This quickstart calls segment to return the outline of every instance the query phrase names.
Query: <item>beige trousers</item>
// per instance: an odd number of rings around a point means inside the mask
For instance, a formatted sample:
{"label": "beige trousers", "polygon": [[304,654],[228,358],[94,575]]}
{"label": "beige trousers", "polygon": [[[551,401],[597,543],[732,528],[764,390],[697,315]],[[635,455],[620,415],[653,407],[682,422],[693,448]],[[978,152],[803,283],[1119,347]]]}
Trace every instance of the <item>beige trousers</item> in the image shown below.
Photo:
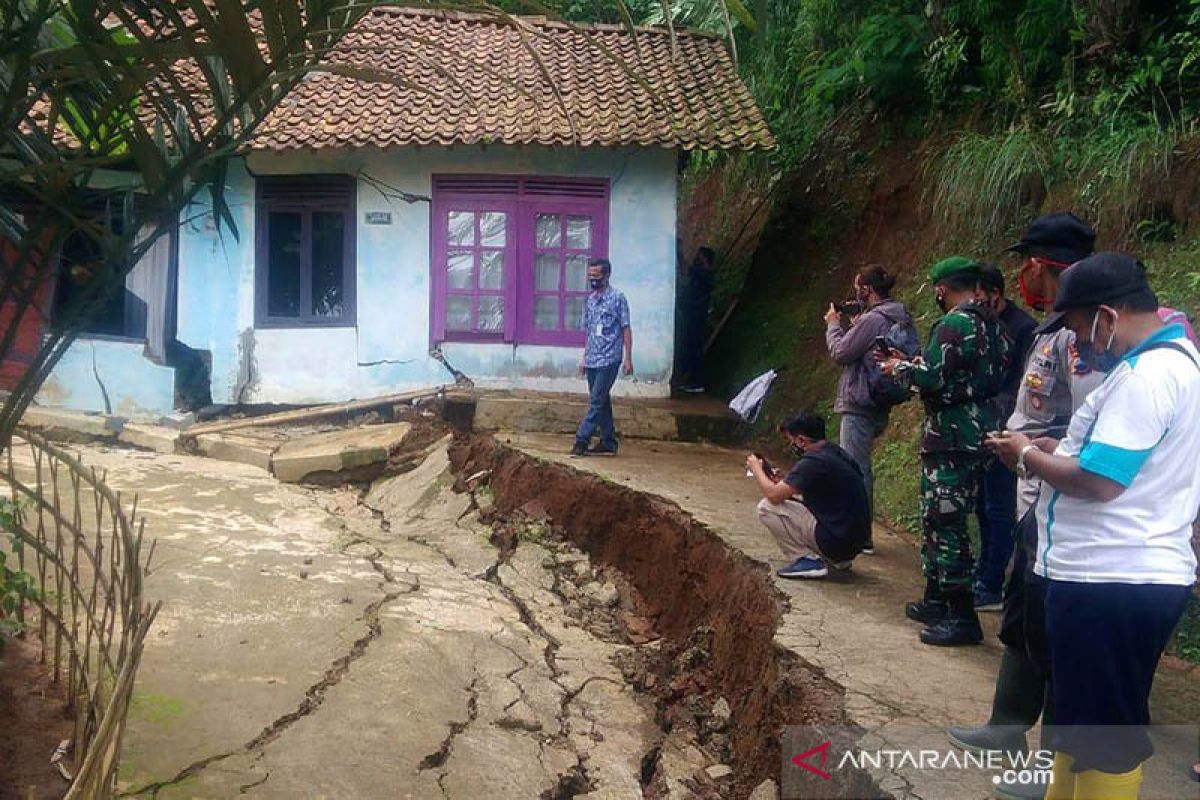
{"label": "beige trousers", "polygon": [[767,529],[771,532],[784,556],[790,562],[805,556],[824,557],[820,552],[815,539],[816,520],[807,507],[797,500],[791,499],[777,505],[764,498],[758,504],[757,511],[759,518]]}

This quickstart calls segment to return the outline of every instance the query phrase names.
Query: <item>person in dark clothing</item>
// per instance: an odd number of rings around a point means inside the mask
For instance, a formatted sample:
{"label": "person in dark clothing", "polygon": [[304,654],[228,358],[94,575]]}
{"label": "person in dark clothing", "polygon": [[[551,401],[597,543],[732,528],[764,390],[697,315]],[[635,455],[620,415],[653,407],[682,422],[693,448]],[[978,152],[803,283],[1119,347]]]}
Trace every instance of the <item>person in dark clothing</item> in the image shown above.
{"label": "person in dark clothing", "polygon": [[[980,530],[980,549],[976,569],[974,604],[977,611],[1000,611],[1005,570],[1014,546],[1013,534],[1017,516],[1017,498],[1016,475],[996,459],[985,471],[981,478],[976,512]],[[1000,269],[990,264],[983,264],[980,271],[980,291],[983,302],[995,309],[1002,325],[1012,342],[1012,360],[997,400],[1001,408],[1000,420],[1007,420],[1015,409],[1017,397],[1024,373],[1025,360],[1031,348],[1037,323],[1032,317],[1006,297],[1004,276]]]}
{"label": "person in dark clothing", "polygon": [[681,312],[683,318],[682,345],[680,368],[684,380],[679,387],[681,391],[692,393],[702,393],[704,389],[703,362],[708,320],[715,278],[715,253],[710,247],[700,247],[697,252],[688,270],[687,281],[682,295]]}
{"label": "person in dark clothing", "polygon": [[789,564],[776,573],[785,578],[819,578],[827,575],[827,566],[840,570],[848,569],[853,558],[861,552],[871,530],[870,507],[861,471],[853,459],[839,446],[826,440],[825,420],[816,413],[802,413],[782,425],[780,430],[798,460],[786,475],[770,471],[759,456],[747,456],[747,467],[764,495],[758,506],[758,517],[773,535]]}

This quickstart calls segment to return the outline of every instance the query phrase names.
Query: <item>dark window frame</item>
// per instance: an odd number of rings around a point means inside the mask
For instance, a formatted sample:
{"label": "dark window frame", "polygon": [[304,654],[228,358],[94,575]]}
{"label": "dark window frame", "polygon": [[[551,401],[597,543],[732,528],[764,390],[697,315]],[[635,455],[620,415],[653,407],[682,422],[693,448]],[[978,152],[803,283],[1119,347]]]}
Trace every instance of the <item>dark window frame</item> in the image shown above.
{"label": "dark window frame", "polygon": [[[353,176],[338,174],[313,174],[308,175],[262,176],[256,179],[255,219],[255,327],[267,329],[355,327],[357,323],[356,262],[356,203],[357,185]],[[302,215],[302,245],[300,314],[296,316],[269,315],[269,217],[272,212],[297,213]],[[314,212],[342,212],[344,220],[343,261],[343,281],[344,303],[342,315],[337,317],[313,316],[311,308],[312,266],[312,216]],[[290,184],[299,187],[322,184],[348,184],[347,198],[342,201],[321,197],[319,190],[314,197],[293,196],[286,199],[264,198],[264,190],[271,185]]]}

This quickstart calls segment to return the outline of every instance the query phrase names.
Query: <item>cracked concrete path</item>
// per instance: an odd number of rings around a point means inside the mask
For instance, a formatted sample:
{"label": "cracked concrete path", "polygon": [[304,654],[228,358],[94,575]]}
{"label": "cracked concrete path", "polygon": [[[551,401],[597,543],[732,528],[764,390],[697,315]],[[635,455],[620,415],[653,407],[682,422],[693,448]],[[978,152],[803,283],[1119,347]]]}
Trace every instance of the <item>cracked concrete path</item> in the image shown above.
{"label": "cracked concrete path", "polygon": [[602,640],[571,621],[555,582],[560,559],[578,562],[581,556],[525,541],[504,564],[465,495],[453,494],[445,448],[436,448],[416,471],[378,483],[366,499],[350,489],[310,490],[280,484],[257,469],[197,458],[88,446],[76,448],[85,462],[107,472],[110,486],[139,497],[149,536],[159,540],[146,591],[165,603],[145,649],[124,743],[120,785],[128,795],[165,798],[418,798],[629,797],[640,796],[640,759],[662,739],[650,707],[634,695],[611,660],[621,645]]}
{"label": "cracked concrete path", "polygon": [[[986,637],[982,647],[934,648],[918,643],[919,626],[903,618],[903,604],[918,597],[923,589],[916,543],[877,526],[874,537],[878,554],[858,558],[851,573],[820,581],[774,580],[791,602],[775,640],[822,670],[845,689],[847,715],[886,742],[901,738],[909,745],[945,750],[944,726],[956,724],[979,724],[987,719],[1002,646],[996,637],[999,614],[982,614]],[[570,437],[514,433],[497,438],[531,455],[565,464],[673,501],[718,533],[725,541],[755,559],[777,568],[785,564],[771,537],[758,520],[755,507],[761,496],[752,480],[745,477],[744,452],[709,445],[625,440],[618,458],[569,459]],[[901,772],[875,775],[882,788],[900,797],[959,799],[991,796],[988,774],[976,773],[974,782],[963,782],[961,773]],[[1200,682],[1174,672],[1160,670],[1152,705],[1157,723],[1194,725],[1200,701]],[[1187,784],[1181,765],[1194,755],[1195,742],[1189,742],[1191,752],[1153,759],[1147,771],[1145,796],[1196,798],[1196,788]]]}

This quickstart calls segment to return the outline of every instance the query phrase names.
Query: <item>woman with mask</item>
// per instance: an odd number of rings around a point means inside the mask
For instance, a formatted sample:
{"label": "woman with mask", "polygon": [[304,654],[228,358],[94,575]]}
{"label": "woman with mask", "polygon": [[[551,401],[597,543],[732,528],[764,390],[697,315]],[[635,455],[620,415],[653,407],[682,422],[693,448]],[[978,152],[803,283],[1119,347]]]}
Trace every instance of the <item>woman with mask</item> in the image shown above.
{"label": "woman with mask", "polygon": [[1045,603],[1046,635],[1055,712],[1048,745],[1057,752],[1047,800],[1138,797],[1142,764],[1154,751],[1146,731],[1149,695],[1158,661],[1187,603],[1197,564],[1189,543],[1200,501],[1200,355],[1180,324],[1164,324],[1141,264],[1125,254],[1100,253],[1080,261],[1062,274],[1053,314],[1040,330],[1071,329],[1080,360],[1105,378],[1072,417],[1065,439],[1059,442],[1006,432],[992,439],[989,446],[1019,474],[1037,475],[1044,482],[1037,506],[1039,536],[1035,572],[1048,581]]}

